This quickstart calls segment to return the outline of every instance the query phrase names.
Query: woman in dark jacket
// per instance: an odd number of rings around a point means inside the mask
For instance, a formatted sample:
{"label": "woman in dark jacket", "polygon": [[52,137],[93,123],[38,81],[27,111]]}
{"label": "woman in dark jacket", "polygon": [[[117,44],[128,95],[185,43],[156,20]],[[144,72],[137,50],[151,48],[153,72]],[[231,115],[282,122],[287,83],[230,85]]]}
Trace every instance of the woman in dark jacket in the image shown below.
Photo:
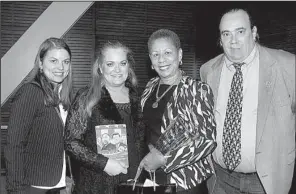
{"label": "woman in dark jacket", "polygon": [[[141,160],[143,151],[144,126],[142,122],[141,106],[138,93],[136,89],[136,78],[132,68],[134,64],[133,56],[131,54],[131,50],[119,42],[106,42],[99,51],[98,57],[93,66],[93,73],[91,85],[79,91],[70,110],[66,124],[66,144],[68,152],[78,163],[79,168],[74,178],[76,182],[74,192],[80,194],[84,193],[91,194],[114,194],[115,186],[119,183],[134,178],[138,165]],[[97,144],[96,127],[109,124],[125,124],[128,149],[128,165],[122,162],[112,158],[108,155],[103,153],[100,148],[100,138]]]}
{"label": "woman in dark jacket", "polygon": [[49,38],[42,43],[37,54],[35,61],[35,66],[31,75],[31,79],[20,88],[14,97],[8,128],[7,146],[5,150],[5,154],[7,170],[7,189],[8,193],[25,193],[30,194],[41,193],[45,193],[52,189],[59,190],[59,188],[65,187],[66,168],[63,136],[64,124],[70,104],[71,90],[72,86],[71,75],[71,52],[69,47],[62,39],[54,38]]}

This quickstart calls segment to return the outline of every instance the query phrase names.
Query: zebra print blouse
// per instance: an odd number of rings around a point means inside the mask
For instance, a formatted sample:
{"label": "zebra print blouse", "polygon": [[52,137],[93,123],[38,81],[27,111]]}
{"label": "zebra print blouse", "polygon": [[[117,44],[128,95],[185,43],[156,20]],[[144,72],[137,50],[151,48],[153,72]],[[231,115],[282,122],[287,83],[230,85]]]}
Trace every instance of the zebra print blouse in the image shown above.
{"label": "zebra print blouse", "polygon": [[[183,75],[182,79],[174,91],[172,96],[166,106],[166,108],[162,117],[161,130],[162,135],[159,138],[154,146],[167,157],[167,163],[163,168],[166,173],[170,182],[176,184],[178,190],[187,190],[193,188],[213,174],[214,172],[213,168],[209,160],[210,155],[216,147],[216,124],[213,111],[214,103],[213,94],[211,88],[206,84],[202,82],[196,81],[187,76]],[[160,80],[160,78],[156,77],[151,79],[147,84],[141,98],[142,112],[146,101],[148,99]]]}

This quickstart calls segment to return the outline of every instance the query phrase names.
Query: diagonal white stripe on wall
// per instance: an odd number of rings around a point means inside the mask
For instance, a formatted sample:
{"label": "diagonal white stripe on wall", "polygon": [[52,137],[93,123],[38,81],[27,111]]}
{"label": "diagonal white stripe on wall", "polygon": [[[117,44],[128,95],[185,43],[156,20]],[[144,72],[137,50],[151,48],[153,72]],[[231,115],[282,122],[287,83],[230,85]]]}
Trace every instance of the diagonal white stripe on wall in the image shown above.
{"label": "diagonal white stripe on wall", "polygon": [[40,16],[19,39],[1,59],[1,107],[21,82],[28,74],[31,70],[33,66],[36,54],[41,43],[46,39],[50,37],[62,37],[88,9],[94,2],[75,2],[53,2]]}

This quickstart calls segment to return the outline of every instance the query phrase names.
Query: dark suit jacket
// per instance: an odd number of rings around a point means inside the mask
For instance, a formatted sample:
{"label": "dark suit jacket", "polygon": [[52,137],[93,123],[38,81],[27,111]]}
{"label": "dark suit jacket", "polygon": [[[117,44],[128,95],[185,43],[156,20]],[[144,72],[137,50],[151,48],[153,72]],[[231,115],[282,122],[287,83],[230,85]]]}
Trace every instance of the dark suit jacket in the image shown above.
{"label": "dark suit jacket", "polygon": [[12,105],[10,118],[8,126],[8,130],[7,145],[5,149],[5,154],[7,170],[7,189],[9,193],[25,193],[25,189],[31,185],[44,186],[54,186],[59,182],[62,173],[64,145],[63,140],[63,133],[64,127],[59,115],[54,107],[46,107],[44,103],[44,95],[38,84],[28,83],[20,88],[15,97]]}
{"label": "dark suit jacket", "polygon": [[[257,172],[267,194],[287,194],[291,185],[295,160],[295,114],[296,110],[295,99],[295,55],[281,50],[270,49],[257,44],[259,51],[259,91],[258,98],[257,121],[256,144],[256,158],[255,162]],[[201,79],[210,85],[214,93],[215,105],[217,97],[223,61],[223,53],[208,62],[201,67]]]}

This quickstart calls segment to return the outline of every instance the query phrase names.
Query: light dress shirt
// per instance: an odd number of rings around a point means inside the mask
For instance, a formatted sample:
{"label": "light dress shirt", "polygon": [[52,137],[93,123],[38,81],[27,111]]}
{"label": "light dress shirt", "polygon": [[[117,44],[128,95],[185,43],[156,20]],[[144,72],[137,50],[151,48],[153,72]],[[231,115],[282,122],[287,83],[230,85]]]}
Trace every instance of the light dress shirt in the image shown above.
{"label": "light dress shirt", "polygon": [[[255,161],[256,133],[258,98],[259,70],[259,52],[256,44],[248,57],[243,61],[245,63],[241,68],[243,76],[243,96],[242,109],[241,132],[241,163],[233,171],[247,173],[256,172]],[[224,56],[224,60],[220,80],[220,84],[219,86],[217,100],[215,108],[215,115],[217,127],[217,135],[216,139],[217,143],[217,147],[213,153],[214,161],[224,168],[226,167],[223,161],[222,148],[222,144],[223,130],[226,113],[227,104],[232,80],[235,70],[233,63]]]}

